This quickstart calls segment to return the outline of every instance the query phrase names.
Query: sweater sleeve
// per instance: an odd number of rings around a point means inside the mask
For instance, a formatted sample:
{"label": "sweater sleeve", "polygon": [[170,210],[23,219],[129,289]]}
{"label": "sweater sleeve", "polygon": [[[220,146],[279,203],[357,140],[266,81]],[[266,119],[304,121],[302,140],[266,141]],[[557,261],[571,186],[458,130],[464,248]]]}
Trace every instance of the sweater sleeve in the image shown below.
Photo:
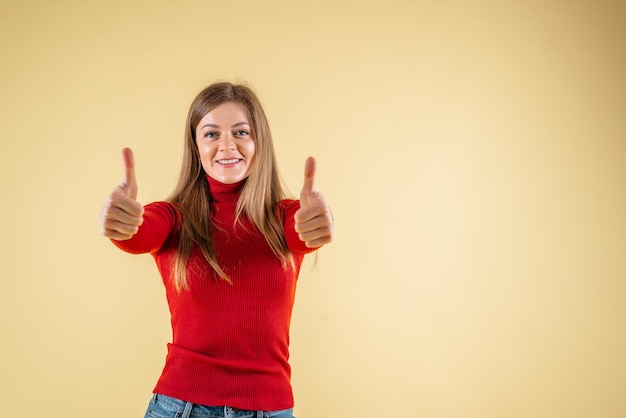
{"label": "sweater sleeve", "polygon": [[144,206],[144,222],[139,228],[138,232],[129,240],[119,241],[111,239],[114,244],[124,251],[133,254],[154,253],[159,251],[176,228],[179,221],[179,214],[174,205],[168,202],[155,202]]}
{"label": "sweater sleeve", "polygon": [[288,248],[293,253],[307,254],[316,250],[318,248],[310,248],[299,238],[298,234],[295,230],[295,218],[294,220],[295,213],[300,209],[300,202],[297,200],[288,200],[280,201],[280,206],[283,216],[283,224],[285,237]]}

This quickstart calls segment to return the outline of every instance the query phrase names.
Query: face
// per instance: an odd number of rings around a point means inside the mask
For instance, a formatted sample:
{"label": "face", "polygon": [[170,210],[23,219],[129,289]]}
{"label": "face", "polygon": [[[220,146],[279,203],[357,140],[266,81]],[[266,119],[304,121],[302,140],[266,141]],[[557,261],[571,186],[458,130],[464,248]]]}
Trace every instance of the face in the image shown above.
{"label": "face", "polygon": [[196,143],[204,170],[210,177],[224,184],[231,184],[241,181],[249,175],[255,153],[255,143],[251,133],[251,126],[240,104],[232,102],[226,102],[214,108],[203,117],[196,128]]}

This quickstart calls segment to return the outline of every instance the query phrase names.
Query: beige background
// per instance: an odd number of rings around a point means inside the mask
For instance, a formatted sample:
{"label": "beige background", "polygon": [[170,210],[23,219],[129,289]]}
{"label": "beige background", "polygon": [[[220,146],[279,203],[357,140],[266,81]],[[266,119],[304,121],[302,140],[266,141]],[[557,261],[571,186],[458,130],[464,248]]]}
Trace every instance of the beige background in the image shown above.
{"label": "beige background", "polygon": [[99,235],[98,216],[102,202],[122,176],[120,149],[129,145],[135,150],[141,202],[163,199],[172,189],[179,171],[184,117],[191,100],[204,85],[223,79],[248,82],[256,88],[270,117],[283,178],[294,195],[300,191],[304,159],[310,154],[318,157],[318,187],[331,203],[336,219],[336,241],[321,251],[315,270],[310,259],[301,276],[292,326],[292,358],[297,418],[352,417],[626,417],[626,7],[622,1],[251,1],[0,1],[0,137],[2,290],[0,294],[0,415],[8,417],[140,417],[163,364],[170,327],[162,287],[151,258],[125,255]]}

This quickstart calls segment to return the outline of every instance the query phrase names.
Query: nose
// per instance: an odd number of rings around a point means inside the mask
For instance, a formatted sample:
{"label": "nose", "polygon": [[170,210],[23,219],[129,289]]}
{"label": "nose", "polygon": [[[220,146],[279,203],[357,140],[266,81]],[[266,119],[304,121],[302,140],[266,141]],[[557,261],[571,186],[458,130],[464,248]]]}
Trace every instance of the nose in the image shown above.
{"label": "nose", "polygon": [[234,150],[236,147],[235,141],[231,133],[225,133],[227,134],[221,136],[219,144],[219,151]]}

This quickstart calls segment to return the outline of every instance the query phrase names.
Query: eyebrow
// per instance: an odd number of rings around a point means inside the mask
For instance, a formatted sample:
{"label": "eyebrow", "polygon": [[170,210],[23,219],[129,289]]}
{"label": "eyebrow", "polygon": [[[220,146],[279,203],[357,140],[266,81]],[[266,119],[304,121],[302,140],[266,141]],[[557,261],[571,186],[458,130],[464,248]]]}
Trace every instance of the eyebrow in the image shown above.
{"label": "eyebrow", "polygon": [[[219,125],[212,124],[208,123],[200,127],[200,129],[206,128],[207,127],[218,128],[218,129],[220,128]],[[250,124],[242,121],[235,124],[230,128],[232,128],[244,125],[250,126]]]}

